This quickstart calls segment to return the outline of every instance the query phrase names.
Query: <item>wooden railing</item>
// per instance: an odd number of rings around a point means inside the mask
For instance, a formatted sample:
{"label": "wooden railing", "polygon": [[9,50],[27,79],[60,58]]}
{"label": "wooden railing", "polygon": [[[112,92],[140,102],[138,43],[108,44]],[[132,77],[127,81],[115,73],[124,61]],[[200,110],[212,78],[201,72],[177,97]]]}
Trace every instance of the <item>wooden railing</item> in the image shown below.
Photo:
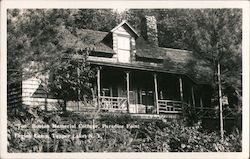
{"label": "wooden railing", "polygon": [[[218,118],[219,116],[219,110],[218,108],[204,107],[192,107],[186,103],[180,101],[168,100],[158,100],[159,112],[161,114],[165,114],[174,113],[179,114],[184,113],[185,110],[182,109],[188,108],[190,110],[195,112],[195,114],[202,118]],[[101,110],[109,112],[127,112],[127,98],[123,97],[114,97],[104,96],[100,96],[100,110]],[[225,107],[227,108],[223,108],[223,117],[226,118],[234,118],[236,113],[237,113],[237,110],[233,108]],[[83,108],[87,108],[89,107],[85,107]],[[94,109],[95,107],[91,108]]]}
{"label": "wooden railing", "polygon": [[126,111],[127,109],[127,98],[119,97],[112,97],[104,96],[100,96],[100,109],[103,110],[110,112],[121,111]]}
{"label": "wooden railing", "polygon": [[[197,115],[201,116],[199,117],[212,118],[218,118],[219,116],[219,109],[217,108],[201,107],[196,107],[194,108],[195,110]],[[237,112],[237,110],[233,108],[225,107],[227,108],[223,108],[223,118],[234,118]]]}
{"label": "wooden railing", "polygon": [[180,101],[166,100],[158,100],[159,109],[159,113],[182,113],[182,108],[187,106],[189,105],[185,103]]}

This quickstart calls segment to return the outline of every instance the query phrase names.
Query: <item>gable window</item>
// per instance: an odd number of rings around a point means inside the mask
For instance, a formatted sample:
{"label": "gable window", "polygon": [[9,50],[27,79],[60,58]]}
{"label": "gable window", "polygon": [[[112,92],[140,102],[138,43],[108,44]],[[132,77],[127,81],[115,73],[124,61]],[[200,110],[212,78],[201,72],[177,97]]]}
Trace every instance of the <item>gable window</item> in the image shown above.
{"label": "gable window", "polygon": [[118,55],[118,62],[129,63],[130,61],[130,37],[128,36],[123,35],[119,35],[117,39],[118,53],[117,51]]}

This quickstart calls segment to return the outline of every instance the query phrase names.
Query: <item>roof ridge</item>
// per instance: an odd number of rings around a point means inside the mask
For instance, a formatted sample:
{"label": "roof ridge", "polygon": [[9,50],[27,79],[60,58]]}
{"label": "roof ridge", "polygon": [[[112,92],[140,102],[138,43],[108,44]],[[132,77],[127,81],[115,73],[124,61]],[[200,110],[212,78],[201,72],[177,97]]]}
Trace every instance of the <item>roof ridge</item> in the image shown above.
{"label": "roof ridge", "polygon": [[110,32],[96,30],[90,29],[86,29],[80,28],[77,30],[83,30],[90,31],[103,33],[107,33],[108,34]]}

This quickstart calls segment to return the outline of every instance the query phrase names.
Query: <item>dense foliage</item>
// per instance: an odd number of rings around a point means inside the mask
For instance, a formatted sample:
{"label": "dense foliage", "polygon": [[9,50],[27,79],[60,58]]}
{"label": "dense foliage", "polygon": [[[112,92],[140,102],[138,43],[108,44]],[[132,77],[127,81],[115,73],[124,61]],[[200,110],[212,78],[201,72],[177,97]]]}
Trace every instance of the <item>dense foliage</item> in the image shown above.
{"label": "dense foliage", "polygon": [[[95,120],[95,125],[99,125],[99,127],[95,129],[89,128],[83,128],[47,129],[31,129],[31,125],[44,124],[80,124],[78,123],[93,125],[93,118],[88,115],[77,114],[70,112],[65,113],[59,112],[45,112],[38,109],[23,109],[19,108],[12,112],[8,121],[8,151],[11,152],[216,152],[220,151],[231,152],[237,152],[242,151],[241,144],[242,135],[237,129],[225,136],[224,142],[221,142],[218,132],[211,132],[209,133],[202,128],[200,122],[197,123],[191,126],[187,126],[185,121],[180,119],[167,119],[163,118],[158,120],[140,119],[133,118],[125,114],[101,114]],[[41,134],[48,134],[50,138],[42,139],[37,139],[33,137],[29,139],[16,137],[16,134],[31,135],[36,133]],[[52,134],[63,135],[70,135],[70,137],[62,139],[55,139]],[[116,127],[108,128],[101,127],[102,124],[124,126],[123,128]],[[75,134],[88,135],[83,138],[72,138]],[[126,128],[127,124],[140,126],[137,128]],[[26,126],[26,128],[18,129],[18,124]]]}
{"label": "dense foliage", "polygon": [[52,95],[55,97],[59,99],[63,99],[64,101],[63,109],[66,110],[66,102],[71,100],[78,101],[85,101],[90,98],[91,98],[92,93],[91,89],[92,87],[91,80],[95,77],[94,72],[90,67],[89,63],[86,62],[87,56],[87,54],[81,54],[79,59],[73,60],[70,58],[63,59],[60,66],[53,68],[51,68],[50,72],[50,79],[48,85],[49,91],[54,94]]}

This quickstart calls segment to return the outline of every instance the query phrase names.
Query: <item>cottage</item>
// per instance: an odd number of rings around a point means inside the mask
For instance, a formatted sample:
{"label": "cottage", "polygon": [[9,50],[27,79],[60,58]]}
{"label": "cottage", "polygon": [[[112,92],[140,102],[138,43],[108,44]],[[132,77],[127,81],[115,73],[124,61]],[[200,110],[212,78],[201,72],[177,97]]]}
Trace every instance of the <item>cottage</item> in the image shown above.
{"label": "cottage", "polygon": [[[88,57],[91,67],[97,68],[97,75],[96,81],[93,85],[96,95],[96,99],[98,108],[103,111],[114,112],[122,112],[140,114],[181,114],[184,107],[192,107],[201,110],[206,110],[211,104],[211,97],[212,91],[208,81],[204,80],[204,70],[209,72],[209,69],[200,65],[203,61],[196,60],[191,51],[169,48],[165,48],[158,46],[157,25],[155,17],[146,15],[140,36],[136,30],[125,21],[121,23],[108,32],[103,32],[84,29],[78,30],[79,35],[86,34],[93,39],[95,46]],[[45,103],[56,103],[58,99],[44,99],[44,96],[35,96],[34,92],[42,92],[42,88],[40,88],[41,81],[35,78],[31,78],[21,83],[21,100],[23,104],[32,105],[44,105]],[[13,100],[14,96],[9,94],[9,103],[17,100]],[[73,109],[71,106],[69,109]]]}

